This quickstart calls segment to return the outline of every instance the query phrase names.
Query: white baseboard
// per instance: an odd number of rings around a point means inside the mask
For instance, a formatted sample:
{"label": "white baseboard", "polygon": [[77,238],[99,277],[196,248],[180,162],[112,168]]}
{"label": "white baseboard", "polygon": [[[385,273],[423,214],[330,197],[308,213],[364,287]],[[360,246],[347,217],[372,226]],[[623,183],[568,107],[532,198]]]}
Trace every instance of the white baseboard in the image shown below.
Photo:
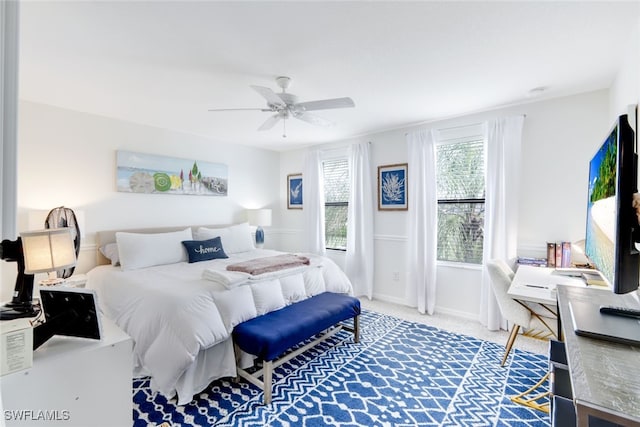
{"label": "white baseboard", "polygon": [[474,321],[478,321],[478,316],[472,313],[461,311],[451,309],[439,306],[436,305],[435,310],[436,313],[449,315],[465,319]]}
{"label": "white baseboard", "polygon": [[373,299],[381,301],[409,307],[409,306],[403,298],[396,297],[384,294],[374,293],[373,295]]}
{"label": "white baseboard", "polygon": [[[477,314],[463,311],[456,310],[449,308],[436,305],[435,309],[435,313],[449,315],[465,319],[467,320],[478,321],[478,317]],[[376,300],[390,303],[407,307],[412,307],[402,298],[396,297],[384,294],[374,293],[372,297]]]}

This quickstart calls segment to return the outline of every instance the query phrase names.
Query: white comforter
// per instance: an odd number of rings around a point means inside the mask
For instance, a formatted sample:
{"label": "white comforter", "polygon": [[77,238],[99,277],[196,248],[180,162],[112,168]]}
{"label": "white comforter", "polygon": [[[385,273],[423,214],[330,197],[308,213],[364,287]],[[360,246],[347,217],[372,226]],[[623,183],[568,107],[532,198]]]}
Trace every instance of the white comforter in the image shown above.
{"label": "white comforter", "polygon": [[[283,271],[276,275],[270,273],[262,280],[252,280],[231,289],[202,277],[205,270],[224,270],[228,264],[281,253],[267,250],[256,250],[232,255],[229,259],[200,262],[191,264],[185,262],[127,271],[109,265],[96,267],[87,274],[87,287],[96,289],[101,310],[134,339],[134,372],[152,375],[152,387],[167,396],[176,394],[176,385],[183,373],[195,363],[198,353],[229,339],[233,327],[240,322],[325,291],[352,294],[352,287],[344,273],[330,259],[309,255],[312,264],[303,270]],[[193,396],[179,395],[179,404],[188,403]]]}

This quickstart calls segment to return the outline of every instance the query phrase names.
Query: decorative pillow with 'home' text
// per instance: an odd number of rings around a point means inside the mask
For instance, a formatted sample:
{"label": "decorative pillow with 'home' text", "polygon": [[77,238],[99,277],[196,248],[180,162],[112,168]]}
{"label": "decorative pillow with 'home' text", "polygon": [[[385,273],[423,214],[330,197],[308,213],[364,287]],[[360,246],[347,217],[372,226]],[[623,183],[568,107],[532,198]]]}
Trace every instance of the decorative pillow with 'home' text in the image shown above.
{"label": "decorative pillow with 'home' text", "polygon": [[191,263],[215,259],[222,258],[228,258],[222,246],[220,237],[216,237],[208,240],[195,240],[181,241],[187,251],[188,257],[188,262]]}

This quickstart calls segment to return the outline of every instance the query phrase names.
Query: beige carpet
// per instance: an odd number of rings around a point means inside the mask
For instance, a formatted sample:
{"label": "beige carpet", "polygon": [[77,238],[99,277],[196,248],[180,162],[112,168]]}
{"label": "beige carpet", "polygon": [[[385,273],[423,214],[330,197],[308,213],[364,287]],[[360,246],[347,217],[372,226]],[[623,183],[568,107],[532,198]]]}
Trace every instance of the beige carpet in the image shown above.
{"label": "beige carpet", "polygon": [[[362,308],[366,310],[370,310],[390,315],[413,322],[427,324],[445,330],[468,335],[488,341],[495,342],[503,345],[507,342],[508,335],[508,331],[489,331],[477,321],[467,319],[445,314],[436,313],[433,315],[424,315],[419,313],[416,308],[409,307],[377,300],[369,300],[365,297],[361,297],[361,302]],[[539,354],[546,354],[548,343],[546,340],[540,340],[520,335],[515,341],[514,348],[516,348]]]}

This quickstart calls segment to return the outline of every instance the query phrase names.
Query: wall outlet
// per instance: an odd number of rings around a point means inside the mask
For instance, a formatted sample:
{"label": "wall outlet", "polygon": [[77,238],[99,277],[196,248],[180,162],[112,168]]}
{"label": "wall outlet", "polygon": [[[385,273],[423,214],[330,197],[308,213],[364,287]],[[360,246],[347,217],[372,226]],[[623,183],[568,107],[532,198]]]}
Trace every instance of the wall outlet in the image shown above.
{"label": "wall outlet", "polygon": [[400,280],[400,273],[398,271],[394,271],[392,274],[392,280],[395,282],[399,282]]}

